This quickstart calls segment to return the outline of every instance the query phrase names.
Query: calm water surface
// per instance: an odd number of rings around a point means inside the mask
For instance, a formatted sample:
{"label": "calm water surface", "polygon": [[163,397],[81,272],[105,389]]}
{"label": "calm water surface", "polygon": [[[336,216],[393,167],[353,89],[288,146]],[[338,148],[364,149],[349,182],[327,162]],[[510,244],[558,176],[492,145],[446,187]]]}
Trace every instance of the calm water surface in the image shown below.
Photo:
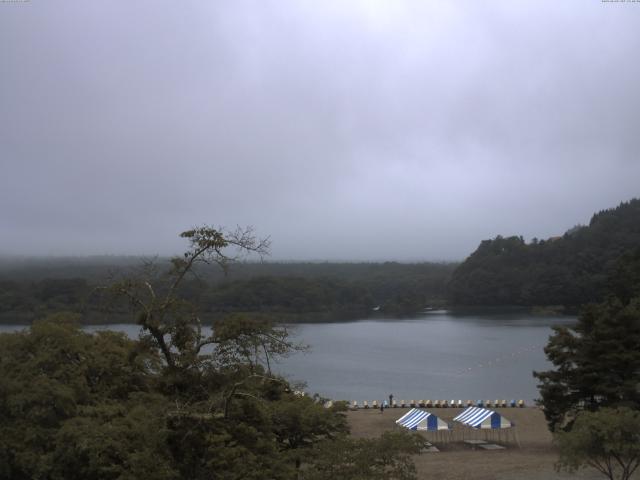
{"label": "calm water surface", "polygon": [[[380,401],[392,393],[397,400],[424,399],[524,399],[529,402],[538,396],[532,371],[549,369],[543,350],[554,325],[567,325],[576,321],[566,317],[539,317],[529,314],[454,315],[447,312],[433,312],[411,319],[364,320],[349,322],[295,325],[290,327],[295,339],[310,345],[312,351],[294,355],[281,361],[276,368],[291,381],[306,381],[308,392],[336,399]],[[92,330],[109,328],[125,332],[134,338],[140,330],[134,325],[112,325],[87,328]],[[23,327],[0,325],[0,331],[12,331]]]}
{"label": "calm water surface", "polygon": [[543,351],[553,325],[568,325],[576,321],[565,317],[537,317],[530,315],[505,314],[456,316],[443,312],[435,312],[415,319],[376,321],[304,325],[296,327],[296,337],[311,345],[312,351],[306,355],[299,354],[282,362],[280,369],[292,380],[307,380],[309,392],[317,392],[330,398],[360,400],[385,399],[391,392],[396,399],[523,399],[530,401],[538,396],[532,371],[550,368]]}

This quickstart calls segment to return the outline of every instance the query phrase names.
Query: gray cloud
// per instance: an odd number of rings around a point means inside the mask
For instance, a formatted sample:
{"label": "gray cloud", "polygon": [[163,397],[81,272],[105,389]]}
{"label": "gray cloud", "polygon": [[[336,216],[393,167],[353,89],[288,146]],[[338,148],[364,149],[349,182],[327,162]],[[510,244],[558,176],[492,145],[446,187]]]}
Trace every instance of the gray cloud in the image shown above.
{"label": "gray cloud", "polygon": [[640,5],[580,1],[490,2],[336,1],[130,2],[32,2],[0,5],[0,170],[0,253],[80,254],[95,253],[175,253],[182,248],[176,233],[195,224],[250,225],[272,238],[274,259],[459,259],[470,253],[480,240],[504,233],[543,237],[558,234],[597,211],[640,194],[638,63]]}

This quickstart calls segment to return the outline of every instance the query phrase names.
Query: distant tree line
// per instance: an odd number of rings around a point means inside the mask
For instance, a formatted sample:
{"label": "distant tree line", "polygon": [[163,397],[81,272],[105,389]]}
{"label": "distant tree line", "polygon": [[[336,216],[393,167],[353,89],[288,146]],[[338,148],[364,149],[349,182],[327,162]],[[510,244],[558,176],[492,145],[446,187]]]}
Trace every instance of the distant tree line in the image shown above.
{"label": "distant tree line", "polygon": [[[413,315],[428,306],[508,306],[565,306],[572,312],[585,303],[603,300],[609,282],[614,281],[622,258],[640,245],[640,200],[635,199],[594,215],[588,226],[575,226],[560,237],[527,242],[520,236],[503,237],[482,241],[477,249],[462,263],[404,263],[258,262],[239,263],[227,274],[193,266],[197,276],[181,284],[181,294],[199,307],[204,314],[213,317],[239,312],[268,314],[285,321],[321,321],[363,318],[374,313],[391,316]],[[110,305],[109,314],[105,316],[100,296],[95,294],[95,288],[115,275],[134,272],[139,262],[130,257],[91,257],[63,259],[0,259],[0,323],[29,323],[34,319],[62,310],[78,312],[86,323],[122,322],[126,309],[121,305]],[[171,266],[168,258],[157,258],[152,261],[158,271]]]}
{"label": "distant tree line", "polygon": [[[456,264],[446,263],[429,263],[407,264],[387,262],[383,263],[238,263],[228,276],[195,267],[197,276],[182,283],[179,290],[182,297],[198,306],[205,316],[220,317],[230,313],[261,313],[286,321],[313,321],[344,320],[367,317],[373,313],[398,316],[414,314],[429,306],[445,304],[446,285]],[[29,323],[34,319],[62,310],[80,313],[84,323],[128,322],[126,306],[121,303],[106,303],[96,288],[116,272],[136,271],[127,261],[119,264],[115,258],[113,266],[103,261],[98,264],[59,261],[27,262],[0,270],[0,321],[6,323]],[[153,263],[159,271],[168,266],[168,261],[157,258]]]}
{"label": "distant tree line", "polygon": [[498,235],[495,239],[482,241],[478,248],[455,270],[448,286],[448,298],[450,303],[456,305],[520,305],[524,306],[559,305],[574,307],[590,302],[603,300],[608,282],[613,277],[622,257],[640,246],[640,200],[634,199],[612,209],[601,211],[593,216],[588,226],[578,226],[571,229],[562,236],[543,240],[533,239],[529,244],[520,236],[504,237]]}

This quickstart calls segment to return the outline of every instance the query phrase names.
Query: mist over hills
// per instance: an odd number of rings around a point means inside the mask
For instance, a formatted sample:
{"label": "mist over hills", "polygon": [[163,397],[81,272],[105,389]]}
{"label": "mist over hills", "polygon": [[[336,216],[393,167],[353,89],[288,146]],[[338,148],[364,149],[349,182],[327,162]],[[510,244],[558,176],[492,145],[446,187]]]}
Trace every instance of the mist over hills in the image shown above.
{"label": "mist over hills", "polygon": [[[237,312],[266,314],[289,321],[320,321],[368,317],[373,313],[402,316],[414,314],[429,306],[565,306],[572,312],[580,305],[602,299],[616,276],[640,246],[640,199],[633,199],[616,207],[595,213],[587,226],[575,225],[562,236],[526,241],[520,236],[498,237],[482,241],[476,250],[462,263],[416,263],[256,262],[248,261],[235,263],[227,274],[216,268],[196,268],[196,275],[183,285],[182,295],[197,305],[205,315],[218,316]],[[169,257],[104,256],[83,257],[0,257],[0,320],[26,322],[60,309],[81,312],[87,322],[129,321],[124,304],[105,314],[104,306],[95,294],[95,286],[108,284],[112,279],[135,274],[145,262],[153,262],[159,274],[169,267]]]}

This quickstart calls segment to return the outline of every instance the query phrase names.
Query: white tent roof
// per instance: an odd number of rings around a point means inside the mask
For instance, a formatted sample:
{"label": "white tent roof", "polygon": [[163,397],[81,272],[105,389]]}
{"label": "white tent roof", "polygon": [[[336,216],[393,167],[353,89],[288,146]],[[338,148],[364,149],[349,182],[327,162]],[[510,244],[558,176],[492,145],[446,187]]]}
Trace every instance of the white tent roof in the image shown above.
{"label": "white tent roof", "polygon": [[399,419],[395,423],[411,430],[426,430],[430,431],[445,430],[449,430],[449,427],[447,423],[429,412],[413,408]]}
{"label": "white tent roof", "polygon": [[454,420],[472,428],[485,429],[490,429],[509,428],[515,426],[512,422],[502,416],[497,412],[483,408],[477,407],[469,407],[452,420]]}

